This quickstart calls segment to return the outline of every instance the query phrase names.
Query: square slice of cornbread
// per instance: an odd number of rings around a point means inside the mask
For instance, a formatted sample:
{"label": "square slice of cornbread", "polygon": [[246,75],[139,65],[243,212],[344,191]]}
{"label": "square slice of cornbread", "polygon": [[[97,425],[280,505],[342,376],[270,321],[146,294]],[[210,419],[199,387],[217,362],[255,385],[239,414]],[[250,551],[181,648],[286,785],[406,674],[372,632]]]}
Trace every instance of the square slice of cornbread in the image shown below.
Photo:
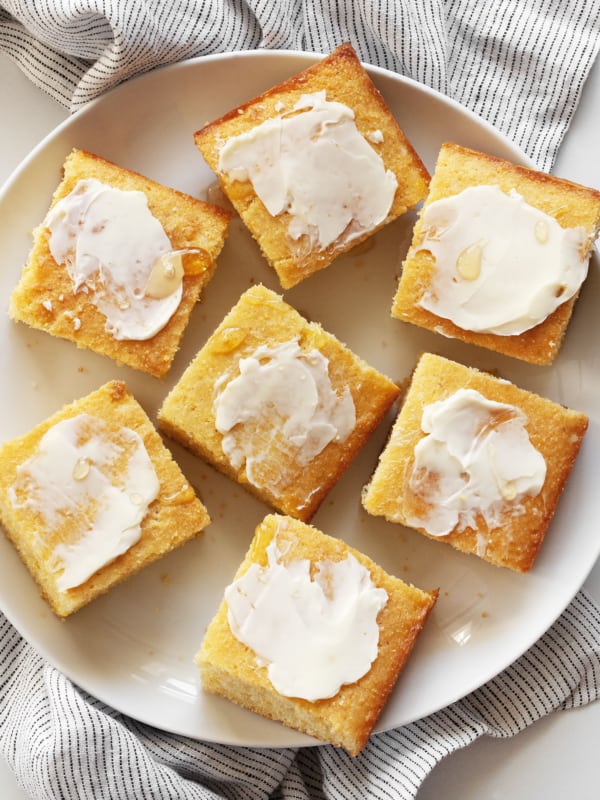
{"label": "square slice of cornbread", "polygon": [[[586,415],[520,388],[507,381],[432,354],[424,354],[418,362],[402,406],[370,482],[363,491],[362,504],[369,513],[419,530],[422,534],[449,544],[464,552],[475,554],[496,565],[524,573],[531,569],[574,463],[588,424]],[[425,422],[424,411],[440,407],[436,404],[463,397],[465,390],[478,392],[485,400],[502,405],[480,415],[477,407],[464,405],[462,413],[445,418],[445,431]],[[417,461],[416,447],[427,437],[444,451],[433,458]],[[456,460],[454,483],[450,483],[449,459],[439,460],[448,450]],[[463,455],[465,450],[478,453],[477,461]],[[498,435],[511,437],[504,447]],[[442,536],[442,522],[452,530]],[[454,527],[448,509],[454,509]],[[535,474],[539,484],[530,477]]]}
{"label": "square slice of cornbread", "polygon": [[[527,272],[531,264],[528,255],[515,275],[505,275],[498,266],[499,283],[496,291],[485,289],[483,262],[491,264],[504,246],[514,246],[517,257],[525,253],[529,243],[536,247],[543,268],[562,246],[549,233],[548,220],[541,220],[523,233],[522,226],[511,223],[507,229],[501,226],[501,217],[496,213],[493,220],[477,207],[471,217],[472,229],[458,258],[451,258],[447,250],[437,261],[428,246],[430,242],[447,242],[458,228],[449,221],[435,230],[424,221],[435,201],[448,201],[475,187],[497,187],[506,195],[517,194],[530,206],[557,222],[562,229],[579,229],[580,247],[584,270],[600,226],[600,192],[545,173],[521,166],[451,143],[445,143],[440,150],[428,195],[415,226],[412,243],[402,268],[402,272],[391,314],[401,320],[532,363],[549,364],[558,355],[579,290],[546,315],[534,313],[523,330],[503,326],[498,320],[488,325],[485,316],[472,322],[482,310],[481,296],[492,293],[485,301],[495,314],[506,299],[525,298],[534,312],[543,288],[528,285]],[[469,302],[469,317],[450,314],[447,318],[435,312],[439,309],[436,284],[442,275],[459,291],[471,292],[471,281],[477,281],[477,293]],[[492,225],[492,236],[482,234],[478,215]],[[432,297],[437,305],[422,306],[426,297]],[[559,285],[554,294],[559,298],[564,287]],[[478,248],[477,263],[472,258]],[[468,264],[470,249],[472,263]]]}
{"label": "square slice of cornbread", "polygon": [[[427,193],[429,174],[349,44],[344,44],[316,64],[206,125],[195,134],[195,141],[205,160],[217,176],[221,186],[278,276],[282,287],[289,288],[329,265],[335,257],[356,245],[421,201]],[[286,125],[295,117],[306,113],[310,105],[296,106],[320,93],[330,103],[341,104],[343,113],[353,119],[319,122],[305,137],[287,132],[289,144],[283,135],[269,152],[249,157],[249,168],[244,175],[223,160],[225,150],[240,136],[256,136],[260,126]],[[359,174],[365,156],[354,152],[348,161],[338,163],[339,153],[350,152],[345,142],[330,150],[325,149],[332,130],[343,124],[357,131],[367,154],[374,155],[383,168],[373,184]],[[272,169],[284,198],[277,206],[259,183],[267,168]],[[360,217],[374,197],[383,197],[384,191],[389,201],[379,215]],[[319,226],[328,225],[342,211],[347,223],[339,224],[329,236]],[[397,184],[395,190],[385,183],[390,180]],[[299,223],[301,230],[293,228]]]}
{"label": "square slice of cornbread", "polygon": [[[436,601],[437,591],[423,591],[390,575],[363,554],[311,526],[285,516],[268,515],[257,528],[250,548],[206,633],[196,658],[204,690],[224,697],[252,711],[347,750],[353,756],[363,748]],[[263,592],[260,603],[249,609],[236,603],[236,592],[252,602],[251,588],[242,581],[250,576],[255,570]],[[366,586],[378,596],[367,601],[376,606],[369,616],[369,625],[359,623],[355,605],[359,591],[366,594]],[[245,627],[262,629],[267,633],[260,645],[233,633],[250,609]],[[349,566],[351,560],[358,573],[337,575],[328,568]],[[366,663],[362,660],[365,654],[365,638],[376,634]],[[361,664],[350,677],[349,662],[359,653]],[[311,624],[311,604],[318,601],[321,612]],[[278,587],[273,587],[273,572],[278,572]]]}
{"label": "square slice of cornbread", "polygon": [[[87,396],[66,406],[29,432],[0,446],[0,516],[5,532],[39,586],[41,593],[59,617],[66,617],[170,551],[199,534],[211,520],[143,410],[121,381],[111,381]],[[115,532],[120,533],[120,544],[112,542]]]}
{"label": "square slice of cornbread", "polygon": [[392,405],[400,390],[391,380],[373,369],[318,324],[307,322],[298,312],[269,289],[259,285],[246,291],[208,340],[163,402],[158,414],[159,428],[275,509],[306,521],[311,517]]}
{"label": "square slice of cornbread", "polygon": [[[132,288],[127,279],[123,285],[107,280],[106,263],[128,247],[127,221],[123,223],[124,231],[118,231],[114,252],[108,251],[104,242],[100,247],[89,237],[91,257],[97,259],[98,268],[77,286],[64,263],[57,263],[50,249],[50,233],[46,218],[33,232],[34,243],[18,284],[12,294],[9,312],[13,319],[107,356],[121,363],[156,376],[163,376],[169,370],[194,307],[215,269],[216,261],[224,243],[230,218],[229,212],[162,185],[89,152],[74,149],[63,164],[63,178],[53,196],[51,209],[83,183],[92,179],[120,192],[141,192],[147,199],[147,206],[155,225],[160,225],[168,240],[169,252],[182,253],[181,298],[162,328],[155,332],[143,333],[147,338],[129,338],[132,334],[127,330],[119,338],[95,299],[100,297],[100,303],[112,300],[122,310],[142,302],[154,303],[157,298],[147,298],[148,286]],[[131,249],[131,272],[140,252],[147,244],[143,236]],[[90,211],[88,207],[80,218],[80,232]],[[95,226],[101,234],[102,222]]]}

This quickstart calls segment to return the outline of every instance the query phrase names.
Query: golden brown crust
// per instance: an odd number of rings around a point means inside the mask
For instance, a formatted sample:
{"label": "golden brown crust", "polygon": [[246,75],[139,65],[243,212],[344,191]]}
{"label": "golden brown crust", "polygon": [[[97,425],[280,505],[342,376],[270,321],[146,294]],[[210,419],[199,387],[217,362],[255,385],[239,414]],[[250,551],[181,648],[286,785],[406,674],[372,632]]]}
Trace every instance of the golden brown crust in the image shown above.
{"label": "golden brown crust", "polygon": [[[0,447],[0,515],[6,533],[39,586],[42,594],[59,617],[66,617],[171,550],[199,534],[211,522],[208,513],[187,482],[147,416],[121,381],[111,381],[89,395],[66,406],[26,434]],[[98,571],[80,586],[61,593],[56,587],[56,575],[49,570],[48,563],[53,548],[57,543],[50,531],[38,538],[39,521],[35,512],[12,506],[9,491],[16,478],[18,466],[32,455],[44,435],[55,423],[85,413],[101,418],[113,431],[125,426],[135,431],[142,439],[160,482],[159,496],[151,505],[143,521],[141,539],[126,552]]]}
{"label": "golden brown crust", "polygon": [[[277,510],[303,520],[309,520],[393,403],[399,391],[395,384],[362,361],[318,324],[308,322],[276,294],[262,286],[255,286],[246,292],[208,340],[164,401],[158,415],[159,428]],[[222,451],[223,436],[216,430],[213,400],[216,382],[225,375],[230,379],[237,377],[239,360],[248,356],[261,345],[273,346],[297,338],[302,350],[318,349],[329,361],[329,376],[333,387],[340,395],[348,386],[355,404],[357,424],[345,442],[332,442],[306,466],[300,466],[291,456],[286,462],[281,452],[275,454],[269,465],[269,482],[284,481],[281,492],[257,489],[247,478],[245,466],[235,469]]]}
{"label": "golden brown crust", "polygon": [[[555,218],[562,227],[583,226],[589,234],[590,245],[597,235],[600,224],[600,192],[569,181],[502,160],[452,143],[445,143],[440,151],[430,187],[430,192],[422,209],[436,200],[454,195],[469,187],[479,185],[498,185],[505,193],[515,188],[528,203]],[[430,284],[435,268],[434,259],[428,251],[415,252],[423,240],[422,210],[414,230],[412,245],[403,266],[403,271],[392,308],[392,315],[404,321],[532,363],[550,364],[558,354],[577,298],[575,297],[559,306],[544,322],[517,336],[505,336],[467,331],[419,306],[419,302]]]}
{"label": "golden brown crust", "polygon": [[286,550],[285,560],[308,559],[313,563],[327,559],[339,561],[351,554],[368,569],[374,584],[388,592],[388,602],[377,618],[380,631],[378,655],[369,672],[356,682],[342,687],[335,697],[314,702],[280,696],[269,681],[266,668],[257,666],[253,651],[234,637],[227,621],[227,605],[223,601],[204,638],[201,649],[196,658],[205,690],[225,697],[253,711],[340,747],[355,755],[363,748],[395,684],[436,601],[437,591],[424,592],[388,574],[367,557],[337,539],[327,536],[313,527],[289,518],[269,514],[258,527],[245,559],[236,574],[236,578],[245,573],[252,563],[267,564],[266,549],[274,535],[283,536],[291,549]]}
{"label": "golden brown crust", "polygon": [[335,243],[320,252],[313,252],[301,260],[291,253],[287,233],[289,215],[271,216],[255,193],[250,182],[233,181],[218,171],[220,148],[226,139],[238,135],[278,114],[279,103],[290,109],[303,93],[326,91],[328,100],[338,101],[353,109],[358,130],[364,135],[375,130],[383,132],[383,142],[370,144],[384,161],[385,166],[395,174],[399,185],[386,223],[393,220],[426,197],[429,174],[358,59],[351,45],[345,44],[314,65],[206,125],[195,134],[195,142],[210,167],[217,175],[223,189],[258,243],[265,257],[276,271],[283,288],[289,288],[330,263],[334,258],[372,235],[372,231],[346,245]]}
{"label": "golden brown crust", "polygon": [[[423,354],[415,370],[410,387],[374,474],[363,494],[363,506],[370,513],[404,525],[415,510],[408,486],[408,481],[414,460],[414,446],[425,435],[421,429],[422,410],[425,405],[448,397],[460,388],[473,388],[489,399],[517,406],[527,417],[526,429],[533,445],[544,457],[547,467],[545,483],[539,495],[522,499],[524,514],[516,516],[505,515],[501,527],[489,531],[482,518],[476,531],[470,528],[455,531],[444,537],[432,537],[422,527],[417,530],[430,538],[447,543],[464,552],[476,554],[494,564],[522,572],[530,570],[538,553],[561,494],[573,466],[588,424],[586,416],[487,374],[431,354]],[[483,553],[481,544],[483,539],[487,544]]]}
{"label": "golden brown crust", "polygon": [[[146,195],[151,212],[161,223],[174,249],[196,248],[201,252],[197,255],[185,255],[183,264],[188,272],[183,278],[183,295],[180,305],[166,326],[151,339],[144,341],[124,341],[115,339],[105,331],[106,319],[90,301],[84,292],[74,293],[66,269],[56,264],[49,251],[47,230],[42,223],[34,232],[34,244],[20,280],[12,295],[9,313],[14,319],[107,356],[117,361],[159,377],[164,375],[169,369],[192,311],[202,291],[214,273],[217,257],[223,245],[231,213],[164,186],[134,172],[120,167],[94,154],[74,149],[63,164],[64,177],[53,196],[52,206],[71,191],[80,179],[95,178],[118,189],[143,191]],[[81,322],[77,328],[74,324],[75,318]]]}

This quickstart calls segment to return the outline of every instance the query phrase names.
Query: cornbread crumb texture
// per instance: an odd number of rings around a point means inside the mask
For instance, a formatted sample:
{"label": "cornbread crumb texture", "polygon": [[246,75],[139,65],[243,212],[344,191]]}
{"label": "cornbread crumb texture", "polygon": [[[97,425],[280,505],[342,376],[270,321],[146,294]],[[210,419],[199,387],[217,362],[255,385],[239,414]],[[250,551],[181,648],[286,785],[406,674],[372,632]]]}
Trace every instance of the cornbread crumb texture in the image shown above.
{"label": "cornbread crumb texture", "polygon": [[[518,513],[508,505],[499,526],[489,529],[480,513],[477,517],[477,527],[460,527],[460,521],[449,535],[441,537],[430,536],[424,528],[417,528],[422,534],[450,544],[463,552],[476,554],[494,564],[525,573],[531,569],[577,455],[588,424],[586,416],[487,374],[431,354],[425,354],[420,359],[414,372],[410,387],[374,474],[363,492],[363,506],[371,514],[385,517],[388,521],[407,525],[408,518],[422,517],[423,502],[410,488],[409,484],[415,460],[415,446],[426,436],[421,427],[424,406],[449,398],[460,389],[473,389],[489,400],[511,405],[522,411],[526,418],[525,428],[532,445],[542,456],[546,464],[546,475],[540,493],[520,498]],[[442,477],[431,475],[432,481],[441,481]]]}
{"label": "cornbread crumb texture", "polygon": [[[152,562],[200,533],[210,520],[207,511],[198,499],[141,407],[120,381],[111,381],[89,395],[66,406],[28,433],[5,444],[0,449],[0,514],[5,532],[39,586],[42,594],[59,617],[66,617]],[[19,467],[37,453],[41,440],[48,431],[63,421],[75,418],[79,415],[88,415],[97,420],[114,444],[122,440],[123,428],[132,431],[140,437],[160,484],[157,497],[150,505],[141,523],[141,537],[127,551],[97,571],[82,584],[60,592],[56,584],[60,574],[52,566],[55,547],[76,542],[86,533],[83,529],[70,532],[70,541],[63,541],[64,527],[60,521],[70,516],[69,503],[57,513],[60,531],[44,524],[44,511],[27,502],[14,502],[14,490],[19,474]],[[95,512],[94,498],[89,496],[89,525],[93,524]],[[120,486],[121,475],[110,476],[114,486]],[[78,477],[86,477],[87,469]],[[98,469],[103,469],[99,457]]]}
{"label": "cornbread crumb texture", "polygon": [[196,250],[183,256],[184,275],[181,301],[166,325],[148,340],[117,339],[107,331],[107,319],[91,300],[91,294],[85,286],[76,291],[66,268],[56,263],[49,249],[49,231],[44,221],[35,229],[33,246],[19,282],[12,294],[9,313],[16,320],[73,342],[79,346],[108,356],[116,361],[157,376],[163,376],[170,367],[192,311],[203,289],[214,273],[217,258],[225,241],[230,213],[165,186],[85,151],[73,150],[64,163],[62,180],[53,196],[51,208],[73,190],[80,180],[95,179],[115,189],[126,191],[141,191],[146,195],[150,212],[162,226],[170,242],[172,250]]}
{"label": "cornbread crumb texture", "polygon": [[314,737],[344,748],[354,756],[363,748],[411,651],[437,598],[437,591],[425,592],[390,575],[364,555],[311,526],[290,518],[269,514],[257,528],[248,552],[236,575],[236,579],[245,574],[252,564],[267,565],[267,547],[276,535],[284,564],[301,559],[309,559],[313,576],[319,562],[328,561],[339,562],[351,554],[369,571],[374,586],[384,589],[388,596],[387,602],[378,615],[379,639],[376,659],[367,673],[357,681],[342,686],[334,697],[313,701],[284,696],[277,692],[269,679],[265,665],[258,662],[255,653],[233,635],[228,620],[228,608],[225,599],[209,626],[196,659],[200,671],[203,688],[208,692],[220,695],[250,710]]}
{"label": "cornbread crumb texture", "polygon": [[[277,510],[306,521],[311,517],[396,399],[399,391],[395,384],[365,363],[318,324],[308,322],[278,295],[262,286],[255,286],[245,293],[202,348],[165,400],[158,414],[159,428]],[[337,404],[344,395],[349,395],[354,405],[356,423],[343,441],[335,438],[305,464],[300,461],[301,445],[295,446],[283,432],[288,420],[277,410],[276,397],[266,397],[257,412],[247,414],[246,420],[233,428],[232,433],[246,449],[247,460],[237,466],[224,451],[224,435],[216,428],[215,396],[240,375],[240,362],[256,353],[258,361],[269,362],[269,355],[259,349],[265,347],[272,353],[279,348],[297,342],[303,359],[314,349],[327,361],[324,379],[335,393]],[[248,464],[254,453],[260,462],[260,480],[252,482]],[[244,417],[244,401],[251,403],[253,397],[245,396],[240,401],[240,415]],[[294,390],[287,385],[282,391],[289,399]]]}
{"label": "cornbread crumb texture", "polygon": [[[336,256],[369,237],[377,228],[398,217],[425,197],[429,180],[428,172],[365,71],[351,46],[346,43],[318,63],[205,126],[194,135],[196,143],[206,161],[218,177],[222,187],[260,247],[266,259],[276,271],[283,288],[289,288],[330,264]],[[289,115],[301,96],[325,91],[327,101],[338,101],[353,110],[357,129],[383,161],[384,167],[396,176],[398,184],[387,218],[373,229],[349,241],[345,241],[344,234],[323,249],[312,247],[302,249],[290,239],[288,228],[292,218],[288,211],[272,216],[256,193],[250,180],[235,180],[219,168],[220,153],[225,142],[283,114]]]}
{"label": "cornbread crumb texture", "polygon": [[426,209],[435,201],[454,196],[471,187],[482,186],[497,186],[507,194],[514,190],[530,205],[557,220],[562,228],[574,228],[581,226],[589,233],[588,245],[590,249],[600,227],[600,192],[550,175],[527,168],[451,143],[446,143],[441,148],[427,197],[414,230],[412,244],[402,269],[402,274],[392,308],[392,315],[404,321],[532,363],[550,364],[559,352],[573,309],[577,295],[558,306],[543,322],[517,335],[504,335],[466,330],[418,305],[431,286],[436,270],[434,258],[428,250],[418,250],[427,235],[422,219]]}

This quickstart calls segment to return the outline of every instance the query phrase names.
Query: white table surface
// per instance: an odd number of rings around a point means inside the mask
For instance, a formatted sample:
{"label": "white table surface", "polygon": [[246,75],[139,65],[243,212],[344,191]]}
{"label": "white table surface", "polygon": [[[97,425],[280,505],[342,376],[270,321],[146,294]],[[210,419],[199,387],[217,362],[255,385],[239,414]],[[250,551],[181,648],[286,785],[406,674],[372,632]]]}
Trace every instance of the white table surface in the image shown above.
{"label": "white table surface", "polygon": [[[579,800],[597,800],[600,796],[600,760],[598,749],[600,738],[600,701],[570,712],[558,712],[538,722],[516,737],[506,740],[480,739],[468,748],[449,757],[434,770],[419,792],[417,800],[530,800],[543,797],[552,800],[570,796]],[[67,112],[27,80],[8,58],[0,54],[0,107],[2,111],[2,125],[0,129],[0,184],[4,181],[19,163],[40,140],[67,116]],[[556,174],[600,189],[600,160],[597,149],[600,100],[600,60],[598,60],[584,88],[583,96],[554,168]],[[22,800],[28,796],[17,786],[9,766],[0,757],[0,799],[5,800]],[[592,571],[585,584],[589,593],[600,603],[600,561]]]}

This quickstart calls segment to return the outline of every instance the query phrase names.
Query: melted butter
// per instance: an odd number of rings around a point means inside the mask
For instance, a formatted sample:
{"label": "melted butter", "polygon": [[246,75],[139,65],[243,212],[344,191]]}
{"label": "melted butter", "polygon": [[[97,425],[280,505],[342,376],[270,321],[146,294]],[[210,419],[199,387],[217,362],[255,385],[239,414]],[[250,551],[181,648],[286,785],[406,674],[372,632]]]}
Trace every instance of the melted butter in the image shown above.
{"label": "melted butter", "polygon": [[[70,194],[58,201],[48,214],[45,223],[49,231],[49,249],[55,261],[65,266],[71,279],[74,292],[86,291],[91,301],[106,318],[106,331],[118,340],[147,340],[163,329],[178,307],[182,296],[181,277],[168,283],[166,277],[161,283],[155,275],[157,264],[175,264],[169,256],[173,253],[170,241],[159,221],[150,212],[146,195],[138,191],[124,191],[108,186],[95,179],[80,180]],[[146,292],[149,280],[155,294]]]}
{"label": "melted butter", "polygon": [[135,431],[124,427],[114,431],[109,429],[103,420],[86,414],[82,414],[53,425],[40,440],[36,453],[18,467],[16,480],[11,489],[11,500],[17,508],[25,508],[36,515],[42,524],[41,536],[50,546],[57,575],[56,583],[58,591],[64,591],[82,584],[98,570],[128,550],[141,537],[141,525],[150,504],[158,496],[159,482],[142,440]]}
{"label": "melted butter", "polygon": [[[214,404],[216,430],[223,434],[222,449],[234,468],[239,469],[245,464],[247,478],[255,486],[275,491],[287,481],[286,464],[293,470],[306,465],[333,441],[343,442],[353,430],[356,420],[354,403],[348,386],[339,397],[332,386],[328,371],[328,360],[317,350],[303,352],[297,341],[293,340],[272,347],[262,346],[239,362],[239,375],[222,387],[218,384]],[[271,473],[279,465],[274,478]]]}
{"label": "melted butter", "polygon": [[260,666],[266,666],[269,679],[279,694],[313,701],[335,696],[343,685],[355,682],[368,672],[378,653],[379,630],[377,616],[387,603],[388,596],[385,590],[375,586],[367,569],[351,555],[339,562],[322,561],[315,564],[315,575],[311,578],[311,563],[307,560],[293,560],[283,564],[275,535],[267,550],[268,566],[253,564],[248,571],[225,590],[229,624],[235,637],[253,650]]}
{"label": "melted butter", "polygon": [[420,427],[427,434],[415,447],[413,468],[409,480],[409,489],[425,503],[422,515],[413,514],[407,521],[411,526],[422,527],[433,536],[445,536],[456,528],[478,528],[477,517],[482,516],[489,530],[498,527],[505,515],[523,513],[522,498],[539,494],[545,481],[546,465],[544,458],[531,443],[525,427],[526,417],[518,407],[491,401],[472,389],[461,389],[445,400],[425,406]]}
{"label": "melted butter", "polygon": [[267,120],[249,131],[228,140],[221,149],[218,169],[234,180],[251,182],[256,193],[273,217],[285,213],[291,215],[287,234],[295,241],[307,239],[310,250],[322,250],[341,238],[343,242],[351,241],[383,223],[391,208],[398,183],[393,173],[385,168],[383,161],[356,128],[353,111],[342,103],[326,101],[326,92],[302,95],[291,112]]}
{"label": "melted butter", "polygon": [[420,306],[466,330],[504,335],[517,335],[541,323],[561,304],[576,294],[587,274],[588,237],[584,227],[565,229],[553,218],[526,203],[515,191],[507,195],[496,186],[480,186],[467,189],[456,195],[433,202],[423,212],[425,237],[418,249],[430,251],[436,262],[430,290],[419,301]]}

